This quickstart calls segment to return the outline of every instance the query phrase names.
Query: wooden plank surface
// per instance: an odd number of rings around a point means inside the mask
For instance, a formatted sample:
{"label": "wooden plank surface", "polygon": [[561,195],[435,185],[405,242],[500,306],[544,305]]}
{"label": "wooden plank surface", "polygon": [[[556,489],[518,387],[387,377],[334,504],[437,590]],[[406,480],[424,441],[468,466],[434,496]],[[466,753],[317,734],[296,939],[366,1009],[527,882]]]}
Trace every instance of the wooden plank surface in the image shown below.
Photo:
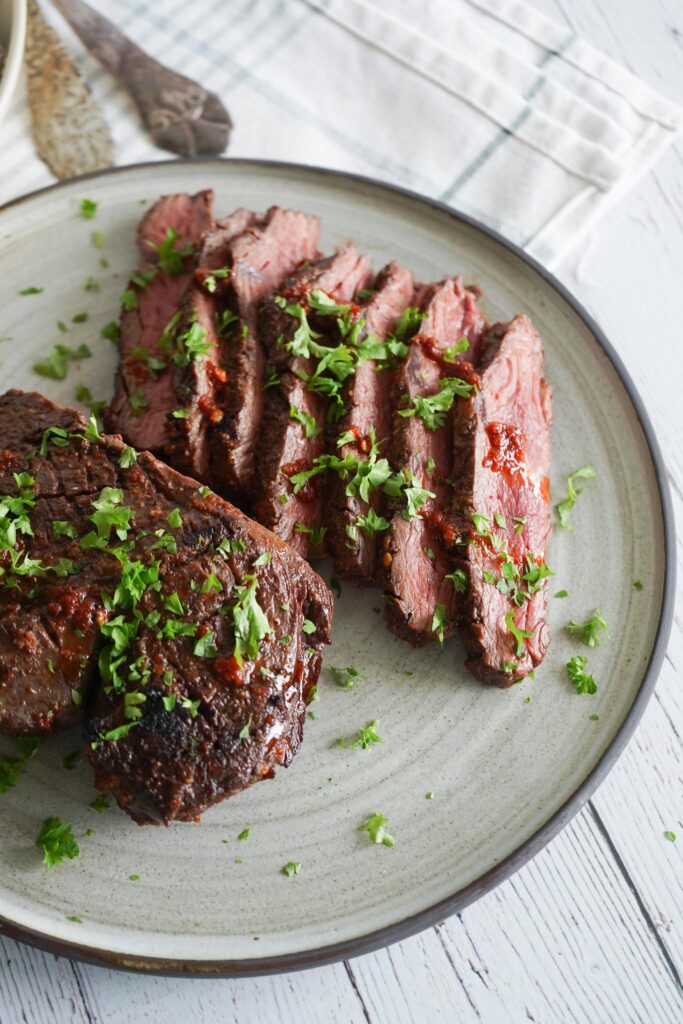
{"label": "wooden plank surface", "polygon": [[[122,1022],[305,1022],[502,1022],[669,1022],[683,1018],[683,759],[680,752],[683,729],[683,621],[679,612],[658,689],[630,746],[588,806],[549,847],[507,883],[443,925],[390,948],[343,964],[276,978],[202,981],[135,977],[66,961],[0,938],[0,1023]],[[683,537],[683,454],[681,447],[683,360],[683,145],[679,144],[601,225],[593,249],[560,274],[592,312],[617,345],[653,419],[669,471],[680,533]],[[537,5],[674,98],[683,101],[683,3],[674,0],[537,0]],[[676,845],[662,838],[668,828],[680,835]]]}

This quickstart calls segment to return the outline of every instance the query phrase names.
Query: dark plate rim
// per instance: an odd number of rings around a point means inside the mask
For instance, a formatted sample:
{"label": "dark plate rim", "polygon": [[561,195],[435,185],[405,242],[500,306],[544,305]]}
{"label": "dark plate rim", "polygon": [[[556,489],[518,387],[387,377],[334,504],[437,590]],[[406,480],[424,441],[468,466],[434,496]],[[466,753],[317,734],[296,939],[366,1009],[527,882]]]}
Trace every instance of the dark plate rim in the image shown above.
{"label": "dark plate rim", "polygon": [[233,165],[291,171],[349,181],[391,193],[428,206],[480,232],[525,263],[553,288],[587,327],[615,369],[634,408],[648,448],[658,487],[664,537],[664,575],[660,618],[650,658],[634,702],[615,737],[591,772],[555,814],[501,863],[453,895],[408,918],[365,935],[317,949],[271,957],[234,960],[182,960],[132,956],[57,939],[20,926],[0,916],[0,933],[55,954],[110,968],[171,976],[255,976],[281,973],[321,966],[369,953],[409,937],[464,909],[520,869],[551,841],[585,804],[619,758],[642,716],[652,694],[663,661],[673,621],[676,574],[674,513],[663,457],[645,406],[619,355],[591,315],[558,279],[526,252],[480,221],[443,203],[406,188],[366,176],[324,167],[254,158],[193,158],[184,160],[171,159],[118,166],[85,174],[30,192],[0,206],[0,213],[67,185],[134,170],[171,165],[203,164],[210,168]]}

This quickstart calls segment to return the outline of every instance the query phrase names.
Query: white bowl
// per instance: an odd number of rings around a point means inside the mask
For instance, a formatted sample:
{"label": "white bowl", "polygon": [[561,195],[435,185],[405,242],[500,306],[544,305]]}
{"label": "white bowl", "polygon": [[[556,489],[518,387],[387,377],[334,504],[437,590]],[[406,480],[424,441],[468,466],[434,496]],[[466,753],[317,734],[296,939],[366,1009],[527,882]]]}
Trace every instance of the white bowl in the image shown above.
{"label": "white bowl", "polygon": [[0,44],[6,55],[5,65],[0,78],[0,123],[6,114],[20,74],[25,43],[27,14],[26,0],[0,0]]}

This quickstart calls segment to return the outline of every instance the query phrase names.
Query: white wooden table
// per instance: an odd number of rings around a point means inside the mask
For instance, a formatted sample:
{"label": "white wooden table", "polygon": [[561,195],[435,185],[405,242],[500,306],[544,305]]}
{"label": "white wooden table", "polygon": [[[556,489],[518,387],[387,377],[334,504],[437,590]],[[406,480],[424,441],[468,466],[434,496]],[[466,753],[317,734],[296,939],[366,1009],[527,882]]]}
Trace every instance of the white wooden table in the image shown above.
{"label": "white wooden table", "polygon": [[[683,698],[678,670],[683,671],[683,623],[679,604],[669,651],[654,697],[627,751],[587,806],[549,847],[510,880],[458,916],[403,943],[347,963],[280,977],[233,980],[180,980],[126,975],[70,962],[0,938],[0,1023],[135,1022],[316,1022],[516,1022],[597,1024],[683,1021],[683,811]],[[663,447],[683,543],[683,146],[682,141],[605,221],[577,271],[560,273],[615,343],[642,394]],[[683,0],[535,0],[545,11],[615,57],[669,96],[683,102]],[[662,836],[666,829],[679,834],[675,845]]]}

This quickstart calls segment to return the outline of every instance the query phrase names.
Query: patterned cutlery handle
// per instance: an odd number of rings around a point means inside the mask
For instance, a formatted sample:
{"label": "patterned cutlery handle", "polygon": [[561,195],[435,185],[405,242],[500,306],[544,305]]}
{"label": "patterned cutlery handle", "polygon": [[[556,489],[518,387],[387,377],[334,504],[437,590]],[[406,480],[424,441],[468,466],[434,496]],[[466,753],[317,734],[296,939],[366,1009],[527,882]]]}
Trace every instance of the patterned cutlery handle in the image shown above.
{"label": "patterned cutlery handle", "polygon": [[52,0],[55,7],[59,10],[94,56],[118,78],[130,93],[154,142],[160,147],[183,156],[215,155],[224,151],[228,143],[232,122],[229,114],[216,94],[204,88],[196,82],[166,67],[148,55],[106,19],[80,0]]}
{"label": "patterned cutlery handle", "polygon": [[111,166],[114,162],[114,148],[110,132],[102,110],[55,32],[42,16],[35,0],[29,0],[25,59],[27,71],[27,88],[34,143],[39,156],[56,176],[61,179]]}

